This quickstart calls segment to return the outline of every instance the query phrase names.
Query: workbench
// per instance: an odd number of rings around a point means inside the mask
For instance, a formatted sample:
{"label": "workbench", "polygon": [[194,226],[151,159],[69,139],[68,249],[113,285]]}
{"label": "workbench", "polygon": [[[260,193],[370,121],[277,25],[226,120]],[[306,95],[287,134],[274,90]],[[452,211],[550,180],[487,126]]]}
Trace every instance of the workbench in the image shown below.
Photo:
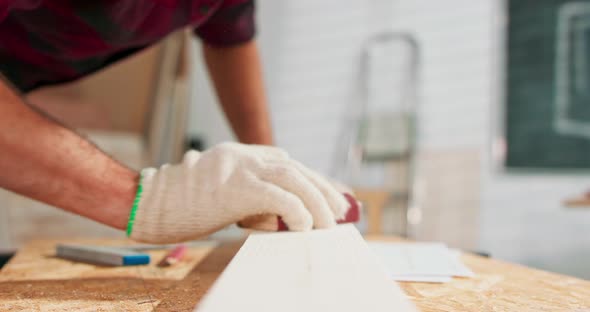
{"label": "workbench", "polygon": [[[147,266],[127,267],[102,267],[59,259],[54,256],[57,241],[41,240],[26,244],[0,272],[0,311],[191,311],[231,260],[240,247],[241,242],[225,242],[216,246],[206,245],[191,247],[183,261],[167,268],[161,268],[154,265],[165,255],[166,251],[150,251],[153,263]],[[477,274],[475,278],[456,278],[451,282],[444,284],[412,283],[399,283],[405,292],[421,311],[427,312],[432,311],[555,311],[590,312],[590,281],[532,269],[513,264],[463,253],[461,260]],[[118,246],[134,243],[126,240],[61,240],[60,243],[76,243]],[[397,240],[389,237],[370,237],[371,240]]]}

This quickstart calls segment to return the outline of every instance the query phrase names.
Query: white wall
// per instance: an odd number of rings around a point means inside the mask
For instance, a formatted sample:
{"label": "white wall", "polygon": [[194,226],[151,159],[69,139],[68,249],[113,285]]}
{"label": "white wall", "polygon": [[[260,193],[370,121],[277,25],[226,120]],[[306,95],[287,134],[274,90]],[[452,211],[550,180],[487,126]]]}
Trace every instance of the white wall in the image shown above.
{"label": "white wall", "polygon": [[[468,0],[433,1],[429,0],[327,0],[323,1],[303,0],[282,1],[262,0],[259,4],[260,42],[265,63],[265,70],[274,126],[279,145],[289,150],[292,155],[315,169],[328,173],[336,150],[336,142],[348,110],[360,101],[359,67],[361,47],[369,35],[386,28],[410,31],[416,35],[421,46],[423,59],[421,103],[418,119],[420,154],[418,168],[423,190],[421,204],[425,214],[423,223],[413,234],[420,239],[439,239],[462,247],[486,250],[496,257],[557,271],[590,277],[590,210],[569,210],[561,207],[560,200],[590,185],[590,179],[584,177],[507,175],[496,171],[489,157],[490,143],[495,137],[496,116],[501,102],[500,81],[502,2],[493,0],[472,1]],[[196,63],[198,76],[194,96],[196,107],[192,114],[191,132],[206,134],[211,143],[231,138],[229,132],[213,102],[201,64]]]}
{"label": "white wall", "polygon": [[[258,1],[259,39],[262,49],[268,92],[278,144],[288,148],[296,157],[325,172],[330,168],[328,155],[333,154],[335,139],[341,128],[342,118],[348,108],[360,105],[360,58],[364,43],[373,34],[384,29],[414,32],[422,46],[423,60],[422,105],[420,109],[420,145],[425,148],[438,148],[480,146],[486,136],[486,114],[489,101],[490,75],[492,55],[490,36],[491,28],[490,1],[448,0],[441,7],[433,6],[430,0],[411,1],[307,0],[280,2],[266,0]],[[218,109],[209,104],[213,99],[202,63],[196,62],[197,79],[194,99],[200,109],[192,115],[195,121],[191,127],[193,133],[206,133],[215,142],[230,138],[228,128],[219,126]],[[452,121],[444,116],[470,116]]]}
{"label": "white wall", "polygon": [[481,246],[490,251],[496,257],[541,268],[590,278],[590,209],[564,208],[561,204],[564,198],[583,191],[590,186],[590,180],[586,177],[560,176],[526,176],[494,175],[484,181],[484,192],[481,211]]}

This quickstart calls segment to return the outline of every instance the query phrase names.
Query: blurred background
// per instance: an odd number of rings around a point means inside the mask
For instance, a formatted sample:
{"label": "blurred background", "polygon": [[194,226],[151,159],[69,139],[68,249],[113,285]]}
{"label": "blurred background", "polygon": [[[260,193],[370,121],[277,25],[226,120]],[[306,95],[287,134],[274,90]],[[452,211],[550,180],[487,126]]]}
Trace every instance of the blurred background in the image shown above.
{"label": "blurred background", "polygon": [[[443,241],[454,247],[489,253],[492,257],[590,279],[590,203],[567,201],[590,188],[590,61],[590,1],[540,0],[451,0],[441,1],[419,0],[308,0],[286,1],[258,0],[258,38],[277,145],[307,165],[354,188],[365,207],[365,217],[358,227],[366,234],[395,234],[426,241]],[[201,57],[200,42],[180,31],[152,48],[84,80],[64,86],[37,91],[27,96],[29,101],[85,134],[110,154],[134,168],[176,161],[188,147],[203,149],[234,138],[218,106]],[[83,236],[96,237],[122,237],[122,233],[10,193],[0,189],[0,250],[11,250],[34,238]],[[219,238],[241,235],[235,227],[216,234]]]}

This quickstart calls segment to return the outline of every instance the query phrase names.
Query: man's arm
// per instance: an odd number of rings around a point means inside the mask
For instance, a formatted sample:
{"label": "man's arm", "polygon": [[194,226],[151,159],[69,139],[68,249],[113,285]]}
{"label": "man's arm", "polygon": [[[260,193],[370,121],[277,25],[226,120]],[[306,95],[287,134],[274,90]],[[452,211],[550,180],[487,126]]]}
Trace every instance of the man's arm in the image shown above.
{"label": "man's arm", "polygon": [[252,40],[239,45],[227,47],[215,47],[205,43],[203,48],[205,60],[221,104],[235,134],[242,143],[257,144],[273,144],[272,130],[266,100],[259,56],[256,41]]}
{"label": "man's arm", "polygon": [[138,185],[138,173],[117,162],[71,130],[44,116],[25,104],[21,98],[0,80],[0,187],[83,216],[119,229],[125,229]]}
{"label": "man's arm", "polygon": [[280,216],[290,230],[305,230],[330,227],[345,214],[348,205],[344,198],[322,178],[289,157],[286,152],[274,147],[233,143],[220,145],[202,153],[191,151],[186,153],[181,164],[163,166],[159,169],[149,168],[142,170],[141,188],[138,174],[112,159],[75,133],[37,112],[23,102],[21,98],[0,81],[0,187],[89,218],[119,229],[127,229],[128,235],[135,240],[153,243],[176,242],[203,236],[252,216]]}

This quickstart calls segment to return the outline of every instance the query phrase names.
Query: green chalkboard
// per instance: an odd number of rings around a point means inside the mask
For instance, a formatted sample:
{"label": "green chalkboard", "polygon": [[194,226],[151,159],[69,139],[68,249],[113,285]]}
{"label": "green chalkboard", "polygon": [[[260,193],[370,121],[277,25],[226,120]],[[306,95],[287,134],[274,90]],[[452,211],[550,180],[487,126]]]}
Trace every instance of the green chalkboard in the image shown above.
{"label": "green chalkboard", "polygon": [[511,168],[536,169],[590,169],[590,1],[538,0],[509,0],[508,5],[508,38],[507,42],[505,130],[507,144],[506,167]]}

